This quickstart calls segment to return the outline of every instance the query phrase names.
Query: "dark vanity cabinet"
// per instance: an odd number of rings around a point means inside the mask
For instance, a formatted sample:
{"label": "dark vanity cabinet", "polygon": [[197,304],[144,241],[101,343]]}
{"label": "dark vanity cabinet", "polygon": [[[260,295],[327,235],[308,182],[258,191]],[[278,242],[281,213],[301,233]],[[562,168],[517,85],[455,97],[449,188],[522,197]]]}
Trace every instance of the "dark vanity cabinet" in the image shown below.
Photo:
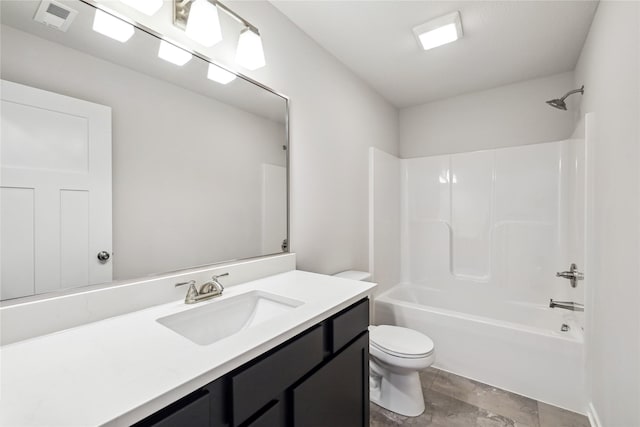
{"label": "dark vanity cabinet", "polygon": [[179,427],[235,427],[239,426],[264,427],[356,427],[369,425],[369,345],[367,328],[369,323],[369,299],[363,299],[335,315],[313,326],[297,336],[141,421],[135,426]]}

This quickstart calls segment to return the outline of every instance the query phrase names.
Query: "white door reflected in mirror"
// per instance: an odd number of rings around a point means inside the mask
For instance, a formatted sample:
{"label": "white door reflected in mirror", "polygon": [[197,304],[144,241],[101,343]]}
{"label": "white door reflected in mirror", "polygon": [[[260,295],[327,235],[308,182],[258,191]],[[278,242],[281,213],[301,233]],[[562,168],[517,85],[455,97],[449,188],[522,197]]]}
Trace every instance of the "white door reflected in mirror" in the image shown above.
{"label": "white door reflected in mirror", "polygon": [[62,289],[112,281],[112,264],[100,262],[94,254],[104,250],[111,252],[112,241],[111,222],[111,111],[108,107],[2,80],[2,141],[1,232],[3,249],[0,256],[1,280],[0,299],[10,299]]}

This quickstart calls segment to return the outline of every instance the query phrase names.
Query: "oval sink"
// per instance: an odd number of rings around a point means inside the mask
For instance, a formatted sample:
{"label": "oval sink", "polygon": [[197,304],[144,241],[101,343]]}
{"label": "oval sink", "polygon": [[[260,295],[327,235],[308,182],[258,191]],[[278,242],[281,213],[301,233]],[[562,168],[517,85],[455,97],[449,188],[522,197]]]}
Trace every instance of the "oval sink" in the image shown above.
{"label": "oval sink", "polygon": [[159,323],[199,345],[208,345],[246,329],[262,323],[268,320],[286,313],[303,304],[303,302],[296,300],[260,291],[252,291],[247,293],[216,301],[207,302],[201,306],[175,314],[157,319]]}

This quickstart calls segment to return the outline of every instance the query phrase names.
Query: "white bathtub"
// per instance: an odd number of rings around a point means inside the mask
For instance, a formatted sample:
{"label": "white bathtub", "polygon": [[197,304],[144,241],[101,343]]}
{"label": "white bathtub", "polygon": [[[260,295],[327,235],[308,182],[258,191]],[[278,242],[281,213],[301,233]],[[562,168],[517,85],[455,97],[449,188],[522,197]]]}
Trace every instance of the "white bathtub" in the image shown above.
{"label": "white bathtub", "polygon": [[[412,328],[428,335],[435,342],[436,360],[434,366],[484,383],[580,413],[586,413],[586,399],[584,394],[583,339],[582,332],[574,313],[564,310],[511,302],[500,303],[475,296],[453,294],[424,286],[410,285],[399,285],[375,298],[375,324],[390,324]],[[569,324],[569,332],[561,332],[561,324]]]}

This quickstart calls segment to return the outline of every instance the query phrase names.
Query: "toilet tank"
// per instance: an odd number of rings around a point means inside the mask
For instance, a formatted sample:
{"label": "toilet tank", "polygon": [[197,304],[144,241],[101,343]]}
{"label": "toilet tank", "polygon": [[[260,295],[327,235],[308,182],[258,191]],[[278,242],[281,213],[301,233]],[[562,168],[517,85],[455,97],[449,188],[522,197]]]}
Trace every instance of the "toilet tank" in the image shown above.
{"label": "toilet tank", "polygon": [[351,270],[335,273],[333,276],[352,280],[363,281],[369,281],[371,277],[371,274],[367,272],[361,271]]}

